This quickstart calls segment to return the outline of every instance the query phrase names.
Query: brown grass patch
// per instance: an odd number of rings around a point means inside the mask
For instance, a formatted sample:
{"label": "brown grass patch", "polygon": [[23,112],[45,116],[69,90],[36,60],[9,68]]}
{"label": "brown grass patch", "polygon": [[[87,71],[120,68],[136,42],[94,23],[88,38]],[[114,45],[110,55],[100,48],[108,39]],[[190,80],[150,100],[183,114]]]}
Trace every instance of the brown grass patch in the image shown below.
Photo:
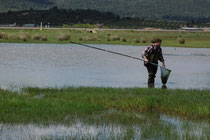
{"label": "brown grass patch", "polygon": [[58,38],[59,41],[66,41],[70,40],[70,35],[66,34],[61,34]]}
{"label": "brown grass patch", "polygon": [[40,40],[44,41],[48,41],[48,37],[46,36],[42,36],[42,39]]}
{"label": "brown grass patch", "polygon": [[20,39],[19,38],[18,35],[14,34],[10,34],[12,35],[9,35],[9,39],[16,40]]}
{"label": "brown grass patch", "polygon": [[124,38],[121,38],[122,43],[123,42],[127,42],[128,41]]}
{"label": "brown grass patch", "polygon": [[141,43],[141,41],[142,40],[138,39],[133,40],[136,42],[134,43]]}
{"label": "brown grass patch", "polygon": [[120,41],[121,37],[120,39],[120,36],[110,36],[110,39],[113,41]]}
{"label": "brown grass patch", "polygon": [[141,38],[141,43],[147,43],[147,40],[143,38]]}
{"label": "brown grass patch", "polygon": [[33,36],[33,39],[36,40],[42,40],[42,36],[37,34]]}
{"label": "brown grass patch", "polygon": [[0,32],[0,39],[8,39],[8,35],[6,33],[2,32]]}
{"label": "brown grass patch", "polygon": [[32,37],[27,33],[23,33],[19,35],[18,38],[23,41],[26,41]]}
{"label": "brown grass patch", "polygon": [[183,38],[179,38],[178,40],[180,44],[185,44],[185,39]]}
{"label": "brown grass patch", "polygon": [[97,41],[99,40],[95,37],[83,37],[82,40],[87,41]]}

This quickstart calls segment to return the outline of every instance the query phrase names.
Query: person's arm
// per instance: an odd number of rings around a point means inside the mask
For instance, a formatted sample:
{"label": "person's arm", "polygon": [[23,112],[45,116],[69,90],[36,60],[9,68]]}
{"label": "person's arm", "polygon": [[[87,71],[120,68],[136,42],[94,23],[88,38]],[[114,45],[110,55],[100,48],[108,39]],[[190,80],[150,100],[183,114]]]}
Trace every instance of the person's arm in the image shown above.
{"label": "person's arm", "polygon": [[165,67],[166,66],[165,63],[162,53],[162,49],[161,48],[160,54],[160,58],[158,59],[162,62],[162,66]]}
{"label": "person's arm", "polygon": [[164,61],[163,60],[162,65],[165,69],[165,65],[166,66]]}
{"label": "person's arm", "polygon": [[143,55],[144,61],[148,63],[150,61],[145,57],[147,56]]}
{"label": "person's arm", "polygon": [[147,57],[146,56],[147,53],[150,48],[150,46],[149,46],[143,51],[142,56],[144,59],[144,61],[148,63],[149,61]]}

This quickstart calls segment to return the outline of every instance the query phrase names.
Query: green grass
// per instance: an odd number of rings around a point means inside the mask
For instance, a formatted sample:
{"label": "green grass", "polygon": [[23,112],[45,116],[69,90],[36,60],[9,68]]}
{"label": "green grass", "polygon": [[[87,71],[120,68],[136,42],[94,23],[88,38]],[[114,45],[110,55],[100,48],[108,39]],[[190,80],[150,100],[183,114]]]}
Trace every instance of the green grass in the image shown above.
{"label": "green grass", "polygon": [[[0,90],[0,122],[19,122],[23,123],[28,122],[42,123],[51,122],[70,122],[74,117],[90,119],[88,116],[99,116],[103,119],[115,121],[121,121],[125,122],[131,120],[132,116],[125,114],[152,112],[168,114],[172,116],[179,116],[184,118],[197,119],[205,119],[209,120],[210,116],[210,91],[208,90],[201,91],[197,90],[175,90],[151,89],[131,88],[133,89],[107,88],[83,87],[79,88],[51,89],[27,88],[23,89],[22,93],[17,93],[4,90]],[[113,110],[118,112],[115,115],[104,112],[114,111]],[[132,119],[134,122],[139,120]]]}
{"label": "green grass", "polygon": [[[177,47],[191,47],[206,48],[210,48],[210,32],[188,32],[182,31],[184,32],[168,31],[143,31],[123,30],[119,31],[111,30],[97,30],[97,34],[88,33],[84,30],[68,29],[62,30],[64,29],[59,29],[51,30],[47,29],[42,31],[35,29],[26,30],[20,29],[0,29],[0,33],[5,33],[8,35],[8,39],[6,38],[2,38],[1,37],[0,42],[11,43],[61,43],[61,44],[65,43],[69,43],[69,40],[60,41],[59,38],[62,34],[70,35],[71,40],[75,42],[83,43],[96,44],[113,44],[130,45],[134,45],[145,46],[151,44],[151,42],[152,38],[157,37],[161,38],[163,41],[162,46]],[[14,35],[20,36],[20,35],[24,33],[28,33],[31,37],[31,38],[26,41],[21,41],[23,40],[9,38],[9,36]],[[39,35],[47,37],[49,39],[46,41],[36,40],[32,38],[36,35]],[[185,39],[185,44],[180,44],[179,42],[179,38],[181,38]],[[114,36],[120,37],[120,39],[119,40],[109,39]],[[136,42],[137,38],[139,40],[145,40],[143,41],[147,43],[144,43],[142,41],[139,43]],[[85,38],[89,38],[90,39],[85,39]]]}

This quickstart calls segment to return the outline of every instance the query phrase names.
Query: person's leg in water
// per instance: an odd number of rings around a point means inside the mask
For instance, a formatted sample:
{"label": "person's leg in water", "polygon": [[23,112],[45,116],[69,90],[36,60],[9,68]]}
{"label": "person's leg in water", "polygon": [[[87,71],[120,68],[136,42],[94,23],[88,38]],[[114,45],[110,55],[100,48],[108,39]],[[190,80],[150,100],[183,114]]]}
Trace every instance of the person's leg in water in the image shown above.
{"label": "person's leg in water", "polygon": [[147,64],[146,66],[148,73],[148,87],[150,88],[154,88],[155,79],[158,67],[154,65],[150,64]]}

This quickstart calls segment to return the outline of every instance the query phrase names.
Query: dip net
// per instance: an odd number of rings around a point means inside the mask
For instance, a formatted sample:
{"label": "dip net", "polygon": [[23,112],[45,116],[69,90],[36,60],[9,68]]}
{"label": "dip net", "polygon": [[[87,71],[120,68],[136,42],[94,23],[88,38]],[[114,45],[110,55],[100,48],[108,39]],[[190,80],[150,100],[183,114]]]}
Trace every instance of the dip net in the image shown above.
{"label": "dip net", "polygon": [[163,84],[166,84],[168,79],[171,72],[171,70],[165,68],[160,66],[161,74],[161,80]]}

